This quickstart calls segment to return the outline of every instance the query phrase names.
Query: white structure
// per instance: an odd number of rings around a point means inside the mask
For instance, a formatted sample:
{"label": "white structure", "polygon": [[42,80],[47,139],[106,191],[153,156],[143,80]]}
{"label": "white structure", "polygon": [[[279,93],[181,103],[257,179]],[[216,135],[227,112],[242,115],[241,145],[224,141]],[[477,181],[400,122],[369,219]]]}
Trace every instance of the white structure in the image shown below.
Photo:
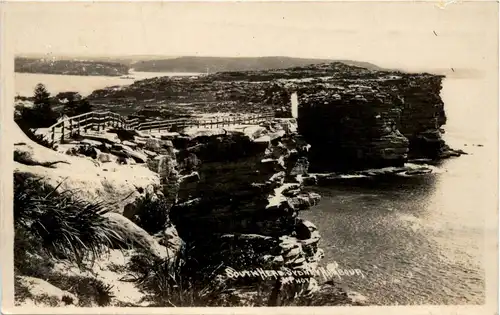
{"label": "white structure", "polygon": [[298,96],[296,92],[294,92],[291,96],[291,109],[292,117],[294,118],[298,118]]}

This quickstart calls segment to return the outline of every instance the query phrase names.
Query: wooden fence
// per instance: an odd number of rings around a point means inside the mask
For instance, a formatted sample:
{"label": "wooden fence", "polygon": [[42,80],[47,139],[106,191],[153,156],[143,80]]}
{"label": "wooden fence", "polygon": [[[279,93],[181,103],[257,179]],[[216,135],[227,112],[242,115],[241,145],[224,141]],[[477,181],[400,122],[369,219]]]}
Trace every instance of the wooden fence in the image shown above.
{"label": "wooden fence", "polygon": [[216,128],[241,124],[257,124],[274,118],[274,114],[267,114],[233,117],[219,117],[211,119],[179,119],[151,121],[140,123],[139,118],[130,119],[126,119],[119,114],[108,111],[94,111],[79,115],[65,118],[48,128],[47,136],[53,144],[59,142],[59,143],[75,134],[88,133],[90,131],[97,132],[101,132],[109,127],[145,131],[155,131],[170,130],[173,128],[196,127],[203,127]]}

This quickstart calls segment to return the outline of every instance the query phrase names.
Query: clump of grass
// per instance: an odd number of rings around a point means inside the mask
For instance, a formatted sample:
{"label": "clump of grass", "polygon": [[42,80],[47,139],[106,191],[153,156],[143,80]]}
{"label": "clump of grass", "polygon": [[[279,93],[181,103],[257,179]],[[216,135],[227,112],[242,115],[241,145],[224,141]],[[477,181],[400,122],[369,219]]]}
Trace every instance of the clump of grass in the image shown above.
{"label": "clump of grass", "polygon": [[146,195],[137,201],[135,215],[132,219],[135,223],[146,231],[150,234],[155,234],[163,230],[170,223],[169,216],[169,211],[171,206],[165,197],[159,196],[154,198],[150,194],[146,194]]}
{"label": "clump of grass", "polygon": [[[93,261],[109,247],[122,241],[122,236],[109,228],[107,218],[101,216],[108,211],[103,203],[92,203],[82,200],[69,191],[57,192],[57,187],[52,187],[48,185],[41,179],[26,173],[14,173],[14,209],[15,241],[14,264],[16,275],[24,275],[42,279],[63,290],[73,293],[78,297],[80,306],[91,306],[96,304],[100,306],[108,305],[112,298],[112,287],[92,276],[66,275],[54,271],[54,261],[65,260],[75,263],[83,269],[84,262]],[[23,300],[30,296],[28,288],[23,287],[18,283],[16,299]],[[60,303],[48,297],[41,302],[50,305]],[[63,302],[72,304],[69,300]]]}
{"label": "clump of grass", "polygon": [[188,277],[182,272],[183,260],[180,256],[172,260],[167,259],[163,260],[146,253],[139,253],[131,258],[128,267],[135,283],[145,292],[149,293],[150,300],[153,307],[176,307],[199,306],[231,306],[235,302],[231,300],[230,289],[226,287],[223,283],[217,281],[214,273],[209,277],[203,279],[203,281],[197,281],[192,277]]}
{"label": "clump of grass", "polygon": [[96,304],[99,306],[106,306],[110,304],[113,297],[114,297],[112,293],[113,286],[106,284],[97,278],[84,276],[66,276],[53,274],[49,280],[50,283],[61,289],[75,294],[79,300],[78,305],[84,307],[92,306]]}
{"label": "clump of grass", "polygon": [[26,173],[14,173],[14,220],[17,231],[29,234],[30,243],[38,243],[46,254],[55,259],[67,259],[80,264],[85,258],[96,258],[109,246],[121,240],[121,236],[108,227],[108,220],[102,215],[109,211],[102,202],[88,202],[80,198],[70,191],[56,192],[57,187],[53,188],[45,184],[40,178],[36,178]]}

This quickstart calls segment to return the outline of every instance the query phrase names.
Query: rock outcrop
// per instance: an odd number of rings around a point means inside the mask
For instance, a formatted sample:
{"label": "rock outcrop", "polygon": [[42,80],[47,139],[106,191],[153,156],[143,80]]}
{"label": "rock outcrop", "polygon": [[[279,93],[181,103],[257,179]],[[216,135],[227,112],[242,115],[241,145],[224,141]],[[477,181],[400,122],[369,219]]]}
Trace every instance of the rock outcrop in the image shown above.
{"label": "rock outcrop", "polygon": [[441,127],[446,121],[443,104],[440,95],[442,77],[428,74],[400,74],[396,76],[380,77],[373,79],[368,79],[361,77],[338,81],[329,81],[319,87],[299,87],[299,129],[311,146],[310,161],[318,171],[394,166],[400,166],[410,158],[438,158],[444,156],[449,149],[441,138]]}
{"label": "rock outcrop", "polygon": [[[307,174],[307,162],[304,158],[306,145],[295,131],[296,125],[294,119],[278,119],[259,127],[254,126],[224,130],[208,136],[194,132],[189,137],[174,139],[179,165],[188,165],[186,159],[199,161],[196,170],[200,180],[181,183],[178,196],[178,203],[171,209],[171,217],[179,232],[180,237],[189,244],[195,244],[198,267],[216,266],[220,265],[242,271],[254,271],[259,268],[273,270],[314,270],[324,253],[318,247],[320,235],[313,223],[299,219],[299,212],[312,206],[320,199],[317,194],[302,192],[301,177]],[[263,281],[258,276],[252,275],[245,279],[225,279],[234,286]],[[304,277],[302,286],[310,293],[318,289],[314,277]],[[267,282],[276,280],[276,278],[265,278]],[[193,171],[180,169],[181,173]]]}
{"label": "rock outcrop", "polygon": [[[94,102],[111,106],[129,106],[124,104],[131,104],[164,110],[163,104],[168,102],[170,108],[183,113],[232,112],[246,113],[275,112],[281,117],[291,117],[291,95],[297,92],[299,107],[299,130],[311,147],[310,158],[311,168],[317,171],[332,171],[373,167],[400,166],[410,158],[426,158],[437,159],[460,154],[446,146],[441,136],[441,126],[446,123],[443,101],[440,96],[442,76],[425,73],[415,74],[369,69],[333,62],[335,63],[261,71],[223,72],[201,77],[187,78],[157,78],[139,81],[120,89],[105,89],[96,91],[88,98]],[[151,105],[151,99],[158,101],[156,106]]]}

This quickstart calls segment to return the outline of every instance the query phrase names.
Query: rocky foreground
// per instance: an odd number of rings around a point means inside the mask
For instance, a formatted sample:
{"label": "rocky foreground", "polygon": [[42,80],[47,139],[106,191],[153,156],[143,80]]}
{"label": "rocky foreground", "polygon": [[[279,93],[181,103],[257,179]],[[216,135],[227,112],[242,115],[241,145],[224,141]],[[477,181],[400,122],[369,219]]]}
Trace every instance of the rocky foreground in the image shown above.
{"label": "rocky foreground", "polygon": [[[323,253],[319,247],[320,235],[314,224],[300,218],[299,213],[313,206],[319,199],[319,195],[305,191],[303,182],[308,180],[308,163],[305,155],[309,147],[297,133],[297,125],[293,119],[277,119],[259,126],[236,126],[226,129],[188,129],[181,132],[153,135],[113,130],[106,133],[75,138],[53,150],[41,146],[31,141],[19,129],[15,142],[14,175],[40,179],[42,184],[56,187],[57,192],[72,191],[85,202],[103,201],[110,212],[102,214],[107,226],[116,233],[116,240],[107,245],[105,254],[92,256],[76,264],[65,256],[46,258],[43,253],[31,249],[16,254],[16,301],[19,305],[134,306],[183,306],[317,305],[349,305],[366,302],[359,295],[348,293],[320,279],[317,272]],[[95,296],[84,293],[74,282],[99,283]],[[179,293],[170,283],[169,277],[175,278],[179,287],[182,278],[189,279],[190,291]],[[186,297],[182,303],[175,300],[174,296]],[[146,265],[149,260],[158,263]],[[204,284],[201,289],[195,283]]]}

